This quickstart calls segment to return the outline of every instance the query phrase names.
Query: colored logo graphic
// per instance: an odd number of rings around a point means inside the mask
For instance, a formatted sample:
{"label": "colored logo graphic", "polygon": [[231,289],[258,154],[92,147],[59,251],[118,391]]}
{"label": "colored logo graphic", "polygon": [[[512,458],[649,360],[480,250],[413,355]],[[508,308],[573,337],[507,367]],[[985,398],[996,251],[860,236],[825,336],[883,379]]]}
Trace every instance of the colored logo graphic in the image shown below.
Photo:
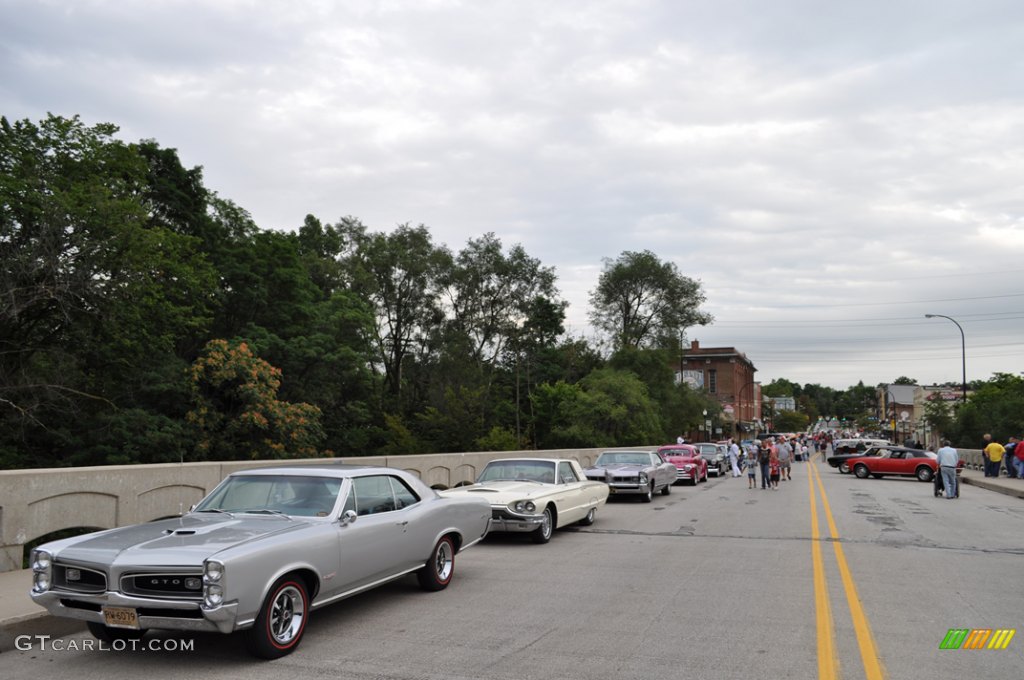
{"label": "colored logo graphic", "polygon": [[1016,633],[1016,629],[950,629],[940,644],[940,649],[970,649],[974,650],[985,649],[992,649],[1005,650]]}

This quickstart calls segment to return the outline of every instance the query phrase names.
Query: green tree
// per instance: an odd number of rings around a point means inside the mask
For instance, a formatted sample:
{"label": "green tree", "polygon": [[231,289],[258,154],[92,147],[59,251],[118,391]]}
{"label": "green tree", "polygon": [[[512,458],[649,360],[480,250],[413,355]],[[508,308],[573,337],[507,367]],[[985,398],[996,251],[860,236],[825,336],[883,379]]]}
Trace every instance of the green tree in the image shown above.
{"label": "green tree", "polygon": [[801,395],[802,391],[800,385],[784,378],[777,378],[767,384],[762,386],[762,394],[765,396],[776,397],[791,396],[796,397]]}
{"label": "green tree", "polygon": [[796,411],[782,410],[774,417],[774,426],[777,431],[782,432],[801,432],[806,430],[810,421],[807,415]]}
{"label": "green tree", "polygon": [[538,388],[536,410],[550,419],[550,426],[538,428],[550,440],[543,446],[568,447],[589,447],[637,445],[661,440],[664,429],[660,420],[657,407],[650,398],[644,385],[634,373],[605,368],[594,371],[580,382],[578,386],[569,386],[562,383],[548,389]]}
{"label": "green tree", "polygon": [[996,441],[1006,442],[1009,436],[1019,436],[1024,430],[1024,378],[1006,373],[996,373],[992,379],[976,386],[967,403],[960,406],[956,414],[955,424],[950,429],[953,441],[956,445],[966,447],[977,447],[984,433],[990,433]]}
{"label": "green tree", "polygon": [[[211,317],[211,302],[204,292],[214,282],[213,271],[199,251],[199,241],[170,226],[171,209],[151,185],[151,168],[138,147],[115,140],[116,126],[105,124],[88,127],[79,120],[50,116],[40,123],[0,121],[0,318],[0,437],[16,443],[1,448],[22,453],[7,463],[40,465],[102,463],[97,454],[113,434],[167,429],[162,417],[180,418],[185,408],[180,349],[205,332]],[[139,440],[122,442],[124,451],[138,448]],[[149,425],[139,425],[147,414],[154,416]]]}
{"label": "green tree", "polygon": [[944,400],[933,394],[931,398],[927,399],[924,404],[924,411],[923,420],[932,431],[938,436],[943,437],[949,433],[953,424],[953,415],[950,405]]}
{"label": "green tree", "polygon": [[441,323],[442,313],[438,303],[438,278],[446,260],[443,251],[435,246],[426,226],[401,225],[391,234],[369,234],[358,221],[351,221],[346,228],[355,244],[355,250],[347,261],[353,275],[355,291],[369,302],[373,316],[373,337],[375,362],[383,371],[385,389],[397,408],[401,397],[407,365],[407,359],[429,351],[431,332]]}
{"label": "green tree", "polygon": [[[559,304],[553,301],[557,298],[554,269],[542,266],[538,259],[530,257],[520,245],[515,245],[505,254],[500,240],[491,232],[478,239],[471,239],[455,258],[450,269],[441,278],[441,294],[449,315],[448,326],[450,333],[461,339],[471,358],[481,368],[495,365],[510,340],[523,335],[524,326],[527,333],[533,332],[538,339],[550,338],[553,322],[558,323]],[[551,307],[539,307],[541,299],[551,303]]]}
{"label": "green tree", "polygon": [[277,394],[281,381],[281,371],[255,356],[245,342],[219,340],[211,340],[189,371],[194,406],[186,418],[195,428],[198,440],[197,451],[201,458],[213,456],[217,459],[261,459],[313,457],[318,455],[323,433],[320,423],[321,411],[314,406],[303,403],[294,404],[277,400]]}
{"label": "green tree", "polygon": [[698,308],[705,300],[700,283],[681,274],[674,263],[661,261],[652,251],[625,251],[615,260],[606,259],[596,287],[590,294],[590,319],[594,326],[606,332],[611,336],[616,347],[650,347],[667,346],[677,338],[683,329],[710,323],[713,317]]}

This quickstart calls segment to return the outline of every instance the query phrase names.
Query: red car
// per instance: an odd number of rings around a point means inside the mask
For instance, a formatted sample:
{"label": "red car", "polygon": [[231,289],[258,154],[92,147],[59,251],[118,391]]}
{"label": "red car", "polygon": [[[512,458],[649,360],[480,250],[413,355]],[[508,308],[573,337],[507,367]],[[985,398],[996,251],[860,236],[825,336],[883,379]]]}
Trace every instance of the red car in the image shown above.
{"label": "red car", "polygon": [[[932,481],[937,470],[936,455],[929,451],[897,447],[885,447],[878,455],[850,458],[846,462],[849,467],[858,478],[892,476],[913,476],[923,482]],[[965,462],[961,460],[958,467],[962,468]]]}
{"label": "red car", "polygon": [[666,461],[673,464],[677,470],[677,481],[688,481],[695,486],[701,481],[708,481],[708,464],[696,447],[688,444],[671,444],[660,447],[658,451]]}

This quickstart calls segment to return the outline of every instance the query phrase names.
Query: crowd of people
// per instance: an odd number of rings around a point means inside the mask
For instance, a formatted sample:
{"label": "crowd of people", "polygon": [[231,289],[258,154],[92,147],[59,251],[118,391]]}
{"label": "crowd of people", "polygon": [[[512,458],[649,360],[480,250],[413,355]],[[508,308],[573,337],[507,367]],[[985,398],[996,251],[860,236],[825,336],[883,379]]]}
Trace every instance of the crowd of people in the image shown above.
{"label": "crowd of people", "polygon": [[[748,440],[738,444],[734,439],[729,441],[728,454],[732,477],[742,477],[745,471],[748,481],[748,489],[757,488],[757,480],[760,475],[760,489],[773,490],[780,488],[780,482],[790,481],[793,461],[808,461],[818,453],[825,454],[834,437],[830,432],[809,435],[767,437],[761,440]],[[1010,478],[1024,479],[1024,446],[1022,437],[1010,437],[1005,445],[993,439],[990,434],[985,434],[981,445],[985,477],[998,477],[1004,473]],[[943,440],[937,453],[937,475],[942,480],[936,488],[948,498],[956,497],[957,488],[956,468],[959,461],[959,454],[948,440]]]}
{"label": "crowd of people", "polygon": [[1009,478],[1024,479],[1024,447],[1020,446],[1021,437],[1008,437],[1008,442],[1004,445],[994,440],[991,434],[984,434],[982,445],[984,477],[999,477],[1003,468]]}
{"label": "crowd of people", "polygon": [[790,481],[793,461],[807,461],[818,448],[817,442],[806,437],[780,438],[769,437],[759,441],[755,440],[744,442],[742,449],[733,441],[730,445],[730,461],[734,478],[742,475],[741,468],[746,471],[749,489],[756,488],[758,472],[761,478],[761,488],[765,490],[777,490],[781,482]]}

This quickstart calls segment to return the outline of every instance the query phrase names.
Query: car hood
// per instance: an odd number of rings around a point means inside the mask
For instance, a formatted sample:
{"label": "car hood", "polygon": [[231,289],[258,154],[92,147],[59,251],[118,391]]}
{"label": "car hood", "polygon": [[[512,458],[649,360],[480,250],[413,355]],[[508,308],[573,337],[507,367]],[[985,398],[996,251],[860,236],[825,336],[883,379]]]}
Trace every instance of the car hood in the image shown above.
{"label": "car hood", "polygon": [[674,464],[676,463],[691,464],[696,462],[701,457],[698,455],[663,455],[665,460]]}
{"label": "car hood", "polygon": [[112,565],[122,563],[143,566],[197,565],[207,558],[225,549],[268,536],[292,531],[307,526],[308,522],[289,517],[245,515],[241,516],[189,514],[183,517],[130,526],[86,535],[56,551],[59,559],[74,560],[95,564]]}
{"label": "car hood", "polygon": [[533,498],[550,493],[557,488],[557,485],[534,482],[506,481],[495,481],[475,484],[441,492],[442,495],[466,494],[485,498],[493,505],[503,504],[513,500]]}
{"label": "car hood", "polygon": [[647,464],[625,464],[615,463],[617,464],[599,465],[601,466],[596,465],[589,468],[584,472],[592,470],[597,471],[606,471],[610,473],[636,473],[649,467]]}

